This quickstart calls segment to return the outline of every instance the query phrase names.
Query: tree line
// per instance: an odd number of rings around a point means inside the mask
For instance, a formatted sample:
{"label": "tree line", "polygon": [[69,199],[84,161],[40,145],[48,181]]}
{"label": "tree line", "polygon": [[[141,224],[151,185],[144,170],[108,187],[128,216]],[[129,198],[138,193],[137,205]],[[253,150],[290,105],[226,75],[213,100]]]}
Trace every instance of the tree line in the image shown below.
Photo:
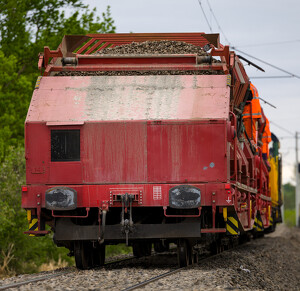
{"label": "tree line", "polygon": [[37,68],[38,53],[43,51],[44,45],[56,50],[65,34],[110,33],[114,33],[116,28],[108,5],[106,11],[99,17],[95,8],[91,10],[80,0],[0,0],[0,131],[0,277],[10,273],[31,272],[37,271],[41,264],[51,260],[58,261],[61,256],[70,261],[66,256],[66,250],[61,250],[55,247],[50,236],[37,239],[22,234],[28,227],[26,213],[21,207],[21,185],[26,184],[25,175],[24,142],[24,123],[36,80],[40,73]]}

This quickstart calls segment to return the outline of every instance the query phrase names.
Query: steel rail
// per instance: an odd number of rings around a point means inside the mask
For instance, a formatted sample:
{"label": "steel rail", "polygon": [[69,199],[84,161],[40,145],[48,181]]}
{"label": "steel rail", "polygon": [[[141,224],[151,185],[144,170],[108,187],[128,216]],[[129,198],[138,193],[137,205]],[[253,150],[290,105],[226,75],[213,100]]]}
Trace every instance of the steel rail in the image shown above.
{"label": "steel rail", "polygon": [[200,259],[199,260],[198,262],[191,265],[189,265],[185,267],[176,268],[176,269],[169,271],[160,275],[158,275],[147,280],[136,284],[121,290],[122,291],[128,291],[135,290],[135,289],[143,287],[151,283],[159,280],[163,278],[171,275],[181,271],[185,269],[191,268],[193,266],[199,265],[200,262],[202,262],[210,260],[219,256],[222,255],[222,254],[230,251],[239,249],[247,245],[247,242],[246,242],[239,245],[235,246],[228,249],[229,250],[224,250],[219,253],[211,255],[208,256]]}
{"label": "steel rail", "polygon": [[[73,270],[66,270],[68,271],[63,271],[58,273],[45,275],[43,276],[36,277],[32,279],[30,279],[23,281],[12,283],[0,286],[0,291],[3,290],[5,290],[11,288],[15,288],[20,286],[29,284],[50,279],[67,274],[74,272]],[[104,266],[108,266],[111,265],[125,261],[131,260],[135,258],[137,258],[133,256],[129,257],[117,260],[113,260],[113,258],[106,263],[105,262]]]}
{"label": "steel rail", "polygon": [[148,284],[161,279],[162,278],[163,278],[176,273],[186,268],[187,267],[181,267],[183,268],[178,268],[154,277],[150,279],[134,285],[124,289],[121,291],[128,291],[133,290],[138,288],[143,287]]}
{"label": "steel rail", "polygon": [[70,270],[68,271],[64,271],[59,273],[42,276],[31,279],[24,281],[8,284],[0,286],[0,290],[6,290],[6,289],[18,287],[24,285],[31,283],[32,283],[49,279],[73,272]]}

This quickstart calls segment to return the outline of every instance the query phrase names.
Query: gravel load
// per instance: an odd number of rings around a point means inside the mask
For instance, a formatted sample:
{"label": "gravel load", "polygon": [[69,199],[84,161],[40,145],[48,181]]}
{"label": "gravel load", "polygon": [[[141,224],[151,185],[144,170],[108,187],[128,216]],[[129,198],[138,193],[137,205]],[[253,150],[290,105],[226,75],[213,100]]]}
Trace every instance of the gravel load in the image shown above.
{"label": "gravel load", "polygon": [[155,41],[135,42],[111,48],[106,48],[96,53],[102,55],[134,55],[155,54],[196,54],[199,56],[208,56],[210,55],[201,48],[201,47],[190,44],[184,42],[176,41],[169,41],[163,40],[165,41]]}
{"label": "gravel load", "polygon": [[[169,41],[165,40],[163,41],[147,41],[139,43],[135,42],[111,48],[106,48],[96,53],[97,55],[128,56],[150,55],[163,54],[197,54],[199,57],[204,56],[211,56],[206,52],[201,47],[190,44],[184,42],[176,41]],[[222,71],[207,70],[187,71],[183,71],[179,70],[173,71],[160,70],[158,71],[83,71],[66,71],[60,72],[55,75],[60,76],[99,76],[103,75],[108,76],[120,76],[143,75],[219,75],[225,73]],[[220,61],[213,58],[211,63],[219,63]],[[202,63],[205,65],[208,63]]]}
{"label": "gravel load", "polygon": [[[300,230],[296,228],[291,229],[279,224],[276,232],[261,239],[257,239],[239,247],[223,253],[218,256],[199,263],[199,265],[187,268],[178,273],[154,282],[137,290],[235,290],[299,290],[300,274]],[[46,281],[34,283],[10,290],[113,290],[122,290],[137,283],[141,282],[168,271],[175,267],[177,262],[176,254],[169,253],[151,257],[142,258],[131,261],[126,261],[114,266],[82,271],[78,271]],[[17,277],[0,281],[0,286],[6,284]],[[33,273],[27,277],[36,277]]]}

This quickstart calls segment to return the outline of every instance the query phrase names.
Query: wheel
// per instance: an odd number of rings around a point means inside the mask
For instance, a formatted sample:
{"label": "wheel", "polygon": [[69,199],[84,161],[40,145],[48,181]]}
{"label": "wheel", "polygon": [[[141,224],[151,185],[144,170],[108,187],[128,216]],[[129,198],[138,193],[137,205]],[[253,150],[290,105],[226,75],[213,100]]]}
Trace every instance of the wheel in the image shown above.
{"label": "wheel", "polygon": [[161,241],[158,241],[154,242],[154,248],[155,252],[160,253],[164,252],[169,251],[169,243],[168,243],[165,241],[159,240]]}
{"label": "wheel", "polygon": [[179,267],[184,267],[194,262],[191,254],[191,249],[187,240],[179,240],[178,244],[177,245],[177,251],[178,263]]}
{"label": "wheel", "polygon": [[145,241],[141,242],[135,242],[132,244],[133,252],[134,256],[139,258],[140,257],[147,256],[151,255],[152,245],[152,243],[150,242]]}
{"label": "wheel", "polygon": [[149,256],[151,255],[152,247],[152,243],[150,242],[145,242],[144,245],[144,256]]}
{"label": "wheel", "polygon": [[195,251],[193,255],[194,261],[193,263],[196,264],[198,264],[199,260],[198,251]]}
{"label": "wheel", "polygon": [[253,234],[253,239],[255,239],[264,237],[264,231],[253,231],[252,236]]}
{"label": "wheel", "polygon": [[92,245],[90,242],[80,241],[76,241],[74,244],[74,252],[76,267],[79,269],[87,269],[91,268],[93,264],[92,261]]}
{"label": "wheel", "polygon": [[215,255],[219,253],[220,251],[219,245],[217,241],[213,241],[210,245],[210,251],[211,255]]}
{"label": "wheel", "polygon": [[105,245],[103,244],[99,245],[98,244],[96,248],[93,248],[93,254],[92,258],[93,262],[93,267],[96,267],[103,266],[105,262]]}
{"label": "wheel", "polygon": [[143,256],[143,250],[140,243],[133,243],[132,246],[133,251],[133,255],[138,258]]}

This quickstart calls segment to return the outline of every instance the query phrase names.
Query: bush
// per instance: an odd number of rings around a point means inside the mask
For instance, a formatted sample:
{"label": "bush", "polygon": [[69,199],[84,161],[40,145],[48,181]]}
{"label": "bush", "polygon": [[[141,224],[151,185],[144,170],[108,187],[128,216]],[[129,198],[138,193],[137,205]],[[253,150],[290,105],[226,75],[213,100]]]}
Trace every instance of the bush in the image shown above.
{"label": "bush", "polygon": [[4,161],[0,166],[0,276],[19,273],[30,273],[38,271],[40,265],[46,262],[63,260],[68,262],[68,264],[73,264],[75,261],[67,256],[68,250],[63,248],[57,248],[54,244],[51,236],[39,237],[31,237],[22,233],[28,229],[28,225],[26,213],[21,207],[21,185],[25,184],[25,166],[24,151],[22,147],[17,148],[10,148]]}

